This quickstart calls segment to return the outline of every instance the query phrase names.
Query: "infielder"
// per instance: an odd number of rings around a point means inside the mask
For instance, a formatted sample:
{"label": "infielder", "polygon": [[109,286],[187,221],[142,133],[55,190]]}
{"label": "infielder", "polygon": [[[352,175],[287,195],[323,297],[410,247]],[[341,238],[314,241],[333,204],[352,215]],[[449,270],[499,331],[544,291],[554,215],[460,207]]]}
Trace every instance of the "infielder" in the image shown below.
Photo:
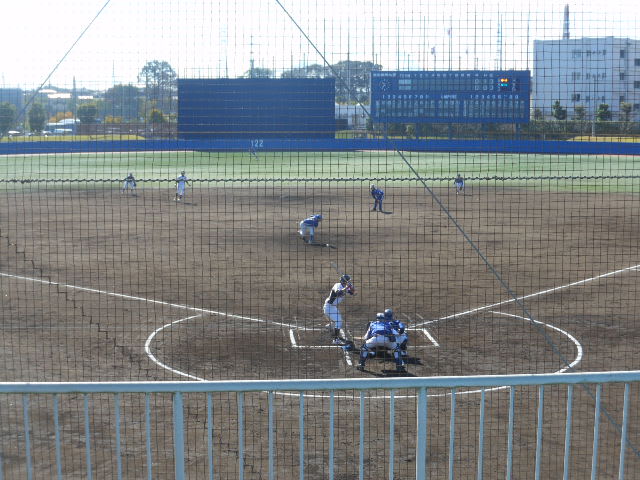
{"label": "infielder", "polygon": [[383,207],[382,205],[384,197],[384,191],[373,184],[370,184],[370,194],[374,200],[374,204],[372,210],[374,212],[378,208],[380,212],[383,212]]}
{"label": "infielder", "polygon": [[408,355],[407,350],[408,339],[408,335],[406,332],[406,324],[405,324],[399,320],[394,318],[393,310],[391,308],[387,308],[384,312],[384,317],[385,321],[389,322],[390,326],[398,332],[396,336],[396,342],[398,343],[402,357],[406,357]]}
{"label": "infielder", "polygon": [[190,182],[188,181],[188,177],[186,176],[185,171],[182,171],[180,176],[177,177],[176,182],[176,188],[175,201],[181,201],[185,194],[185,185],[191,186]]}
{"label": "infielder", "polygon": [[391,322],[386,321],[383,313],[376,314],[376,320],[370,323],[367,332],[363,338],[364,342],[360,349],[359,364],[356,369],[364,372],[367,359],[377,348],[385,348],[393,352],[397,372],[406,372],[399,344],[397,340],[399,333],[392,325]]}
{"label": "infielder", "polygon": [[[319,214],[315,214],[306,218],[300,222],[299,227],[299,234],[302,240],[306,243],[314,243],[314,239],[315,229],[318,227],[320,222],[323,218],[323,216]],[[309,239],[307,241],[306,237],[307,233],[309,235]]]}
{"label": "infielder", "polygon": [[127,177],[124,179],[124,183],[121,191],[124,193],[131,189],[131,193],[135,195],[136,186],[136,182],[134,177],[132,173],[129,173]]}
{"label": "infielder", "polygon": [[456,195],[460,194],[460,193],[464,194],[465,185],[464,180],[459,173],[458,173],[455,179],[454,180],[454,184],[456,188]]}
{"label": "infielder", "polygon": [[343,341],[340,336],[340,330],[342,327],[342,317],[338,309],[338,305],[344,300],[346,294],[355,295],[355,288],[351,282],[351,277],[345,274],[341,276],[340,281],[333,286],[328,297],[325,300],[323,307],[323,312],[330,322],[329,326],[332,330],[333,344],[341,344]]}

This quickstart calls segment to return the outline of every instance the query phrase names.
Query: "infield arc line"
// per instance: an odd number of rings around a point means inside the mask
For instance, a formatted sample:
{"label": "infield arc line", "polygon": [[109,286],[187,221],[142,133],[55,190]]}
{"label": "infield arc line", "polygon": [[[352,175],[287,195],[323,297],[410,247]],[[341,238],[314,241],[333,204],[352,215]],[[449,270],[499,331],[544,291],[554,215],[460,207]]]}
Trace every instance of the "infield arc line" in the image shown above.
{"label": "infield arc line", "polygon": [[[123,299],[139,301],[192,311],[201,313],[180,319],[160,327],[150,335],[145,343],[145,351],[152,360],[163,368],[176,374],[199,381],[207,381],[207,380],[172,368],[157,360],[150,351],[150,345],[154,336],[162,330],[175,324],[187,321],[205,314],[212,314],[256,322],[305,330],[309,328],[277,322],[233,314],[180,304],[91,288],[78,286],[46,280],[0,272],[1,277],[11,278],[92,293],[96,293]],[[521,300],[555,292],[564,289],[588,283],[600,279],[631,271],[638,271],[640,264],[631,266],[564,285],[547,289],[522,296],[517,298]],[[543,322],[512,314],[495,311],[490,313],[518,318],[546,326],[565,335],[574,343],[578,352],[576,357],[571,364],[555,372],[560,374],[578,364],[583,356],[583,349],[579,342],[569,333],[557,327]],[[415,327],[427,325],[440,321],[459,317],[481,311],[489,310],[495,307],[515,302],[516,298],[472,309],[438,319],[423,322]],[[478,393],[482,390],[473,390],[464,392],[457,392],[457,395]],[[415,395],[400,396],[396,394],[395,398],[414,398]],[[344,352],[347,363],[351,364],[348,352]],[[450,395],[447,393],[442,394],[428,395],[436,397]],[[486,391],[503,389],[508,387],[496,387]],[[372,396],[366,398],[384,398],[384,396]],[[319,395],[306,394],[307,397],[315,397]]]}

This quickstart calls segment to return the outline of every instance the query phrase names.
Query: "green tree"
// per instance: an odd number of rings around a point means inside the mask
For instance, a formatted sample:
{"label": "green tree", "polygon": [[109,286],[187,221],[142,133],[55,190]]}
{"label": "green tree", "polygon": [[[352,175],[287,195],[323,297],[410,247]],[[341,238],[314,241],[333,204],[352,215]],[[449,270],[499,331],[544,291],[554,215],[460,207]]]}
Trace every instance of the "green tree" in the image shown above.
{"label": "green tree", "polygon": [[138,77],[138,81],[144,83],[144,89],[146,100],[165,113],[171,112],[173,107],[173,97],[177,89],[176,81],[177,75],[169,63],[165,61],[153,60],[145,64]]}
{"label": "green tree", "polygon": [[0,105],[0,136],[6,135],[8,131],[15,126],[16,118],[16,107],[12,104],[8,102],[2,102]]}
{"label": "green tree", "polygon": [[609,108],[608,104],[601,103],[603,104],[600,104],[596,113],[596,119],[600,122],[610,121],[612,118],[612,113]]}
{"label": "green tree", "polygon": [[580,122],[581,122],[585,121],[587,117],[587,113],[586,108],[582,105],[576,105],[574,108],[574,119]]}
{"label": "green tree", "polygon": [[56,123],[62,120],[74,118],[73,113],[68,111],[64,112],[59,112],[57,113],[49,119],[49,123]]}
{"label": "green tree", "polygon": [[104,95],[104,112],[105,116],[115,117],[119,117],[124,121],[128,121],[137,120],[140,115],[141,93],[140,89],[132,85],[115,85],[107,90]]}
{"label": "green tree", "polygon": [[96,123],[96,121],[98,110],[96,103],[84,103],[78,107],[77,114],[78,118],[82,124],[91,124]]}
{"label": "green tree", "polygon": [[29,128],[31,132],[40,132],[45,129],[46,121],[46,113],[42,103],[34,102],[28,112],[28,120]]}
{"label": "green tree", "polygon": [[244,78],[273,78],[273,70],[266,68],[254,68],[246,71],[242,76]]}
{"label": "green tree", "polygon": [[567,109],[561,105],[559,100],[556,100],[552,106],[551,113],[553,117],[557,120],[561,121],[567,119]]}
{"label": "green tree", "polygon": [[535,108],[533,112],[533,119],[536,121],[541,121],[545,118],[544,117],[542,110],[539,108]]}
{"label": "green tree", "polygon": [[372,70],[381,70],[382,67],[371,62],[349,61],[342,61],[332,66],[332,74],[336,76],[336,103],[354,103],[358,102],[365,103],[369,101],[370,91],[370,76]]}
{"label": "green tree", "polygon": [[586,133],[587,127],[587,110],[585,106],[581,105],[576,105],[574,108],[574,115],[573,117],[576,123],[576,126],[580,135]]}
{"label": "green tree", "polygon": [[336,103],[365,103],[369,101],[370,91],[370,75],[372,70],[381,70],[382,66],[371,62],[351,61],[341,61],[329,67],[313,64],[306,67],[289,70],[281,75],[281,78],[323,78],[336,77]]}
{"label": "green tree", "polygon": [[625,102],[620,102],[620,111],[619,116],[621,123],[621,130],[625,133],[631,132],[632,126],[632,111],[633,107],[631,103]]}
{"label": "green tree", "polygon": [[166,122],[166,120],[165,116],[162,111],[156,108],[152,108],[149,113],[148,118],[149,123],[154,124],[161,124]]}
{"label": "green tree", "polygon": [[631,120],[632,109],[633,107],[631,103],[625,102],[621,102],[620,105],[620,111],[619,118],[620,116],[620,121],[625,122],[630,122]]}

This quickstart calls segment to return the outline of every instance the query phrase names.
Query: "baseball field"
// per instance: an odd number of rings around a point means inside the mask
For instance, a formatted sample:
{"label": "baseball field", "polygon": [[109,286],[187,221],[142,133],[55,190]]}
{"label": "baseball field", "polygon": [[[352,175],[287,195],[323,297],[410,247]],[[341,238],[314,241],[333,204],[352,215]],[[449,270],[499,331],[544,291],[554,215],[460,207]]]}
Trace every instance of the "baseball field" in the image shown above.
{"label": "baseball field", "polygon": [[[632,157],[372,152],[271,152],[267,153],[127,152],[117,153],[0,157],[0,203],[1,381],[104,381],[305,379],[386,376],[394,364],[391,355],[369,359],[366,372],[355,371],[359,355],[331,344],[321,306],[342,271],[351,275],[358,294],[341,303],[345,334],[358,348],[369,321],[387,307],[409,326],[408,375],[432,376],[625,370],[640,369],[638,311],[638,254],[640,181]],[[486,478],[497,478],[506,462],[509,392],[500,388],[487,392]],[[476,471],[478,391],[458,391],[455,470],[462,478]],[[518,390],[514,478],[533,478],[537,390]],[[359,397],[345,394],[336,399],[336,478],[355,479],[353,438],[358,430]],[[328,395],[306,398],[306,478],[326,478],[326,421],[319,413],[327,409]],[[435,392],[430,397],[429,478],[446,477],[451,395]],[[298,395],[276,397],[279,479],[297,467]],[[235,476],[236,396],[216,396],[216,445],[220,478]],[[260,433],[265,424],[266,394],[245,397],[248,478],[263,478],[267,442]],[[396,401],[396,473],[402,479],[415,469],[412,441],[416,403],[412,392],[400,392]],[[604,394],[606,412],[601,433],[600,478],[614,478],[621,409],[619,390]],[[206,460],[203,415],[206,398],[187,398],[188,466],[192,478],[204,478]],[[143,470],[142,411],[140,399],[122,398],[127,418],[125,469],[131,479]],[[70,439],[66,452],[69,478],[82,478],[82,427],[73,414],[82,410],[82,397],[65,398],[61,407]],[[171,417],[167,398],[155,398],[154,448],[158,478],[171,478],[171,440],[162,430]],[[384,448],[389,418],[388,398],[372,393],[367,404],[368,456]],[[548,388],[544,438],[562,445],[565,439],[567,389]],[[110,415],[92,424],[97,472],[107,472],[114,460],[110,452]],[[574,478],[586,478],[593,426],[573,430]],[[298,222],[314,212],[324,215],[315,238],[336,248],[307,245],[297,237]],[[573,416],[588,423],[593,411],[593,392],[575,388]],[[0,407],[0,435],[21,422],[19,398]],[[640,431],[629,431],[628,472],[640,472]],[[562,450],[545,452],[543,470],[553,479],[561,470]],[[24,473],[21,459],[5,451],[4,466],[8,479]],[[191,183],[182,202],[174,202],[175,178],[184,169]],[[384,213],[371,211],[370,183],[385,190]],[[33,448],[42,459],[53,456],[50,439],[34,433]],[[40,426],[51,424],[48,399],[31,407]],[[123,178],[131,171],[138,181],[135,193],[121,191]],[[456,195],[452,180],[459,171],[467,180],[464,194]],[[370,478],[384,478],[384,465],[372,463]],[[637,418],[639,391],[632,391],[632,413]],[[107,411],[113,399],[105,394],[104,404],[90,407]],[[407,162],[420,174],[420,179],[410,173]],[[37,469],[46,478],[46,462]]]}

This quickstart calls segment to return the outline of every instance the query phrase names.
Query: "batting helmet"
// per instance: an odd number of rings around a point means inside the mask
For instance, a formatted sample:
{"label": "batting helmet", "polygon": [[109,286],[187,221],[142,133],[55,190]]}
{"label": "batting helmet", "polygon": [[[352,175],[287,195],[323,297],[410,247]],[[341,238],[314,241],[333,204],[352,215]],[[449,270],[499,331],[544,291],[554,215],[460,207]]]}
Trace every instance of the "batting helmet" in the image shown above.
{"label": "batting helmet", "polygon": [[384,317],[385,319],[390,321],[393,320],[393,311],[391,308],[387,308],[384,312]]}
{"label": "batting helmet", "polygon": [[350,282],[351,278],[349,275],[345,274],[341,276],[341,282],[347,283]]}
{"label": "batting helmet", "polygon": [[380,321],[385,319],[385,317],[383,313],[377,313],[376,316],[376,320],[379,320]]}

